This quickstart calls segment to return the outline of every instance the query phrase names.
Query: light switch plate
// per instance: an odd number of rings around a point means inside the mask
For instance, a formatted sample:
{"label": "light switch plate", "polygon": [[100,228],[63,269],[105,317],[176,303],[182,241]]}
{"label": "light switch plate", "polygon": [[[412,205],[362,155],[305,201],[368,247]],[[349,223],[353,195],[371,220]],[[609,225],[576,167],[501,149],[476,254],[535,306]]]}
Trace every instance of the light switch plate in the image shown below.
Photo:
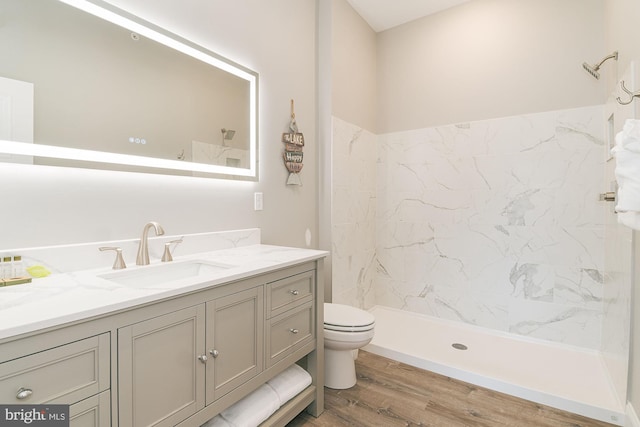
{"label": "light switch plate", "polygon": [[254,193],[254,209],[255,211],[259,211],[263,210],[263,193],[261,192],[258,192]]}

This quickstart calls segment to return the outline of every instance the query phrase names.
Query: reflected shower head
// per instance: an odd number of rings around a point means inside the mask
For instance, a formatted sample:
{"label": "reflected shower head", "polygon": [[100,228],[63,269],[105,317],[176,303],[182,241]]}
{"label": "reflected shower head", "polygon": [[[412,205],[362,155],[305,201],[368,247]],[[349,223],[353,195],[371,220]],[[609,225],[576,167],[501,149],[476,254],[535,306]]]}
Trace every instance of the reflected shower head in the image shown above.
{"label": "reflected shower head", "polygon": [[234,136],[236,131],[234,130],[233,130],[222,128],[221,131],[223,135],[223,139],[226,140],[232,140]]}
{"label": "reflected shower head", "polygon": [[616,51],[601,60],[598,64],[592,66],[592,65],[586,63],[586,62],[582,64],[583,68],[590,74],[595,78],[598,79],[600,78],[600,75],[598,71],[604,62],[612,58],[616,60],[618,59],[618,51]]}
{"label": "reflected shower head", "polygon": [[228,141],[232,140],[236,132],[235,130],[225,129],[227,128],[223,128],[221,129],[222,137],[222,146],[227,146],[226,141]]}

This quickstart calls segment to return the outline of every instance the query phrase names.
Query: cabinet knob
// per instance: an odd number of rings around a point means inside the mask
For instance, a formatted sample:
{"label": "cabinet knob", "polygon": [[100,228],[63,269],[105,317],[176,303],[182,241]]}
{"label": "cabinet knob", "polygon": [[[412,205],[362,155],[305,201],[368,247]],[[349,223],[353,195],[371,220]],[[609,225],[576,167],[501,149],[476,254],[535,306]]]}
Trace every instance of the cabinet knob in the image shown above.
{"label": "cabinet knob", "polygon": [[293,295],[298,295],[299,293],[299,291],[297,290],[290,290],[290,293]]}
{"label": "cabinet knob", "polygon": [[20,400],[22,400],[28,398],[34,392],[30,389],[26,388],[20,388],[17,393],[16,398]]}
{"label": "cabinet knob", "polygon": [[202,355],[198,356],[198,358],[202,363],[206,363],[206,362],[208,359],[206,355]]}
{"label": "cabinet knob", "polygon": [[291,328],[289,331],[294,334],[296,334],[300,331],[297,329]]}
{"label": "cabinet knob", "polygon": [[219,351],[214,349],[210,351],[210,353],[213,358],[217,358],[219,355]]}

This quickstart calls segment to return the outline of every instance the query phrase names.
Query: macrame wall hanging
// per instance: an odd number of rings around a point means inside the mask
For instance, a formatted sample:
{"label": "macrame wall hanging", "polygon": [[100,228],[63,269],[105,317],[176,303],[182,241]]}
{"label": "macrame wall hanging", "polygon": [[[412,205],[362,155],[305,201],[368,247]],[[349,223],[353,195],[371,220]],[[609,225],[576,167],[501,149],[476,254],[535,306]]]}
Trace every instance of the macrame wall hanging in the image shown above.
{"label": "macrame wall hanging", "polygon": [[303,134],[298,131],[294,109],[294,101],[292,98],[291,103],[291,118],[289,126],[290,133],[283,133],[282,137],[282,141],[285,145],[285,149],[283,155],[284,162],[286,167],[289,172],[289,176],[287,180],[287,185],[302,185],[302,182],[300,178],[300,172],[303,167],[303,156],[304,138]]}

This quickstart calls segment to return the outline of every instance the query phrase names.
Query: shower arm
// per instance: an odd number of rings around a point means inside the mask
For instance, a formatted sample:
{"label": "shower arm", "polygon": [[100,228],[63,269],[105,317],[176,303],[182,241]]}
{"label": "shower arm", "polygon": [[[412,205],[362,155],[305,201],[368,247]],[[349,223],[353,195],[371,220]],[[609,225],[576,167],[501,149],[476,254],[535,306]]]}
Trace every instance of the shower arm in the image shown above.
{"label": "shower arm", "polygon": [[601,67],[603,63],[610,59],[614,59],[617,60],[618,58],[618,51],[616,51],[602,59],[598,64],[593,66],[594,69],[597,70]]}
{"label": "shower arm", "polygon": [[618,51],[614,51],[613,53],[609,55],[604,58],[598,63],[594,65],[590,65],[585,62],[582,65],[583,68],[596,79],[600,78],[599,70],[603,63],[610,59],[618,60]]}

